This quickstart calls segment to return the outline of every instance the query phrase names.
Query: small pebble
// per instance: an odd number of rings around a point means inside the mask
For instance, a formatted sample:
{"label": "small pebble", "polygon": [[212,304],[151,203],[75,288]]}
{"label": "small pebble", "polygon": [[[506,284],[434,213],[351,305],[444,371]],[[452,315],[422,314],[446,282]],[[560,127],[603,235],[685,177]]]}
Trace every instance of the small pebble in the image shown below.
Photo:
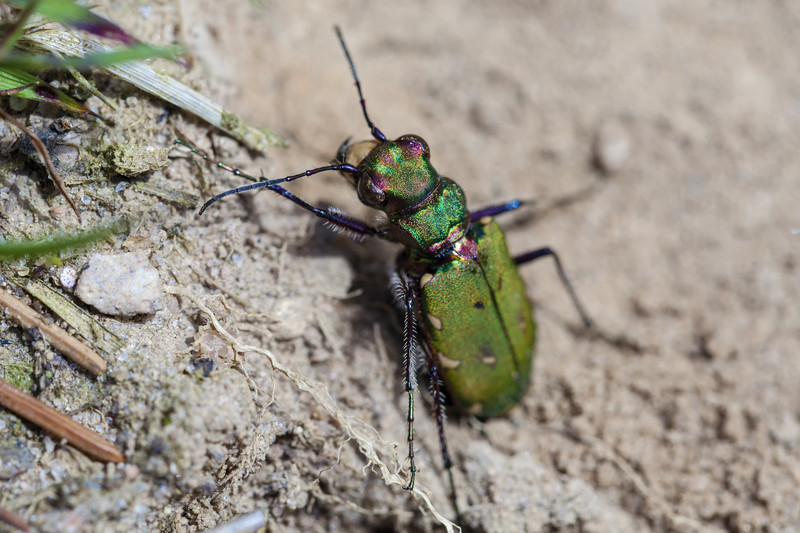
{"label": "small pebble", "polygon": [[[73,169],[77,164],[81,155],[76,144],[69,144],[56,144],[50,151],[50,156],[57,161],[58,164],[67,169]],[[76,143],[80,141],[79,136]]]}
{"label": "small pebble", "polygon": [[632,144],[626,128],[620,123],[615,121],[608,121],[601,125],[596,134],[593,146],[593,159],[596,166],[603,172],[608,175],[616,174],[622,170],[630,157],[632,149]]}
{"label": "small pebble", "polygon": [[57,205],[50,208],[49,212],[52,218],[59,221],[64,219],[70,216],[74,216],[73,212],[70,207]]}
{"label": "small pebble", "polygon": [[114,255],[95,254],[91,259],[87,267],[83,270],[77,283],[75,295],[85,303],[94,307],[99,311],[109,315],[132,316],[140,314],[150,314],[162,309],[162,293],[160,279],[157,270],[149,263],[146,252],[139,251]]}
{"label": "small pebble", "polygon": [[62,287],[68,290],[72,290],[75,286],[77,279],[77,274],[74,268],[68,266],[61,269],[59,273],[59,280]]}
{"label": "small pebble", "polygon": [[11,96],[8,101],[8,104],[12,111],[17,112],[23,112],[28,108],[31,101],[26,99]]}

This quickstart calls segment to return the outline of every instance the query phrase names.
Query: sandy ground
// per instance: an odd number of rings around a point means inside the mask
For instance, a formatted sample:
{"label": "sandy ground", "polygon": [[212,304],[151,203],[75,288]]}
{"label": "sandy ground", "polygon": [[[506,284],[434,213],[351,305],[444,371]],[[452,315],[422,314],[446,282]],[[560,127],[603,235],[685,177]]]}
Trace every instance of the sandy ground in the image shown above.
{"label": "sandy ground", "polygon": [[[230,163],[273,178],[327,163],[345,137],[368,137],[348,69],[331,27],[341,24],[359,70],[372,118],[389,137],[416,132],[429,142],[436,168],[462,185],[473,208],[512,199],[551,201],[593,185],[597,190],[581,202],[545,213],[532,209],[503,218],[512,250],[520,252],[547,245],[557,250],[592,315],[604,330],[626,335],[644,348],[638,353],[580,335],[577,316],[548,260],[522,269],[535,305],[540,331],[532,390],[507,417],[485,422],[451,415],[447,429],[465,527],[475,531],[800,531],[800,339],[797,272],[800,261],[800,158],[799,4],[790,2],[730,3],[611,0],[602,2],[396,2],[392,7],[366,2],[277,3],[215,2],[150,3],[143,19],[138,4],[104,11],[136,34],[154,43],[184,42],[195,59],[192,71],[180,75],[254,124],[282,132],[293,145],[261,157],[178,113],[154,99],[113,82],[106,91],[139,120],[119,123],[109,136],[167,147],[174,127]],[[423,504],[396,484],[387,485],[345,432],[349,418],[333,416],[255,353],[241,365],[192,300],[166,295],[164,311],[134,320],[107,321],[128,340],[128,349],[109,359],[110,375],[98,384],[55,359],[55,382],[39,396],[114,439],[130,461],[119,468],[91,463],[3,413],[1,502],[46,531],[198,531],[263,508],[271,531],[430,531],[442,528]],[[327,386],[343,417],[359,417],[390,443],[377,448],[391,470],[403,464],[406,414],[401,378],[401,334],[387,285],[396,247],[378,242],[356,243],[332,234],[286,201],[265,193],[225,201],[204,215],[129,190],[103,209],[139,217],[133,232],[166,283],[203,297],[223,288],[239,298],[204,300],[242,342],[269,349],[280,362]],[[428,397],[417,408],[418,484],[444,516],[453,518]],[[236,177],[198,166],[178,152],[168,168],[143,178],[207,198],[203,180],[216,192],[241,183]],[[38,177],[3,201],[5,230],[18,219],[53,227],[47,213],[23,215],[36,201],[63,204]],[[369,218],[341,177],[320,175],[291,189],[311,202],[336,205]],[[32,342],[6,320],[3,335],[24,347]],[[190,370],[198,357],[214,360],[210,375]],[[90,222],[98,218],[97,202],[85,208]],[[114,189],[119,179],[94,185]]]}

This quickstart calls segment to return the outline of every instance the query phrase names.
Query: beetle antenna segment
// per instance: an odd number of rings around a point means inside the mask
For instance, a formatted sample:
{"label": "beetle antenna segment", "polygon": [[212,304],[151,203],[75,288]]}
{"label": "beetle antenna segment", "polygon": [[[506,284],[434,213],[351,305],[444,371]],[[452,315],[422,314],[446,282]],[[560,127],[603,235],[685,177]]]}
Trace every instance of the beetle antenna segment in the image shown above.
{"label": "beetle antenna segment", "polygon": [[199,211],[201,216],[208,207],[219,200],[228,196],[237,195],[243,192],[264,188],[268,183],[265,181],[261,181],[256,183],[231,189],[217,195],[206,201]]}
{"label": "beetle antenna segment", "polygon": [[371,131],[371,135],[377,140],[382,142],[387,140],[383,133],[378,129],[370,119],[367,112],[365,100],[363,96],[362,90],[355,66],[343,37],[341,30],[337,24],[334,28],[344,52],[347,60],[350,66],[351,70],[359,96],[360,102],[364,117]]}
{"label": "beetle antenna segment", "polygon": [[207,162],[217,167],[227,171],[236,176],[242,177],[253,182],[258,182],[265,181],[264,177],[257,178],[244,172],[239,169],[226,164],[212,158],[202,150],[185,141],[179,139],[175,139],[174,144],[186,147],[195,155],[200,157]]}

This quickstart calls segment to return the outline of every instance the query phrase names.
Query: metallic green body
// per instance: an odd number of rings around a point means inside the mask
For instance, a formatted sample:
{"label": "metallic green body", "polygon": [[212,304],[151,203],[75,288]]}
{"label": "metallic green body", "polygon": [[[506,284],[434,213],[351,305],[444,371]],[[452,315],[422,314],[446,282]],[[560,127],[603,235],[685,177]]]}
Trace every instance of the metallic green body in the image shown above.
{"label": "metallic green body", "polygon": [[527,389],[530,381],[536,332],[531,303],[526,295],[525,286],[509,253],[502,230],[492,219],[475,222],[465,238],[475,244],[459,246],[445,261],[416,258],[417,262],[427,265],[426,272],[420,279],[421,310],[439,369],[450,398],[460,409],[482,417],[499,416],[517,404]]}
{"label": "metallic green body", "polygon": [[482,417],[499,416],[519,402],[530,382],[536,333],[531,305],[515,263],[508,250],[502,230],[492,219],[471,221],[463,191],[454,181],[439,175],[430,162],[430,150],[424,140],[414,135],[405,135],[395,140],[367,141],[350,146],[344,158],[346,163],[356,166],[357,171],[348,177],[356,188],[362,203],[385,212],[388,220],[386,237],[407,246],[398,263],[400,276],[416,286],[417,301],[414,312],[417,322],[423,326],[423,341],[428,343],[450,398],[460,409]]}

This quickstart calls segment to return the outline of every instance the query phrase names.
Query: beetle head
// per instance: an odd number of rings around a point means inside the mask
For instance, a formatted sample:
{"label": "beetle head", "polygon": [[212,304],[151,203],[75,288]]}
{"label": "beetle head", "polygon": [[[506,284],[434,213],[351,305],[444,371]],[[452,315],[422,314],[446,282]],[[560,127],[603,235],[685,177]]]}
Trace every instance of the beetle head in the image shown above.
{"label": "beetle head", "polygon": [[390,216],[414,207],[427,198],[440,182],[440,177],[430,162],[430,150],[425,140],[416,135],[404,135],[393,141],[368,140],[350,145],[346,142],[339,150],[339,160],[356,167],[359,171],[348,176],[357,190],[360,199],[365,205],[384,211]]}

